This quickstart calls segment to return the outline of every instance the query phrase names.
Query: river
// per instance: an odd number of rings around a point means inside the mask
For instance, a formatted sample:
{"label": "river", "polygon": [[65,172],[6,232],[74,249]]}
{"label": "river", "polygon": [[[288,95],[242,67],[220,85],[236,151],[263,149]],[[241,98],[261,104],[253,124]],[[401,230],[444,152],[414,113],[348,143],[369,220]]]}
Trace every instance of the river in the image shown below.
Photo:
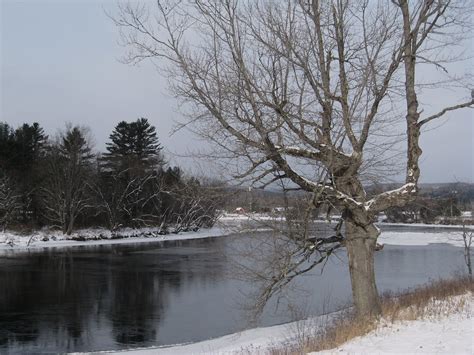
{"label": "river", "polygon": [[[253,302],[252,294],[258,285],[240,277],[235,262],[239,262],[239,252],[249,249],[250,240],[267,237],[267,232],[244,235],[179,241],[154,242],[142,244],[91,246],[58,249],[52,248],[2,254],[0,258],[0,353],[11,354],[109,350],[193,342],[216,337],[257,325],[263,326],[283,323],[308,316],[332,311],[350,302],[350,285],[344,249],[330,259],[322,271],[320,267],[295,280],[277,303],[275,299],[268,305],[257,323],[250,323],[246,307]],[[464,270],[462,248],[441,244],[425,246],[387,246],[376,254],[376,274],[379,291],[395,291],[411,287]]]}

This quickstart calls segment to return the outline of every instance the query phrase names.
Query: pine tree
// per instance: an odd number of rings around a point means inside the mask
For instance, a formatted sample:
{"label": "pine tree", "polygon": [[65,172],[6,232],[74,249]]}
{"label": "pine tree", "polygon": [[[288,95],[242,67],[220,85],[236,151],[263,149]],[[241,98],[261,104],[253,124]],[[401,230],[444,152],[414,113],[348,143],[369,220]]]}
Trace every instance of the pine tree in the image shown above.
{"label": "pine tree", "polygon": [[158,140],[155,127],[150,124],[146,118],[142,118],[130,123],[123,121],[118,124],[110,136],[111,142],[107,143],[107,151],[102,159],[104,167],[108,170],[120,171],[129,170],[131,175],[142,175],[155,170],[163,164],[163,159],[161,155],[162,148]]}
{"label": "pine tree", "polygon": [[12,128],[6,123],[0,121],[0,169],[5,173],[11,170],[13,159],[12,159],[14,152],[14,133]]}
{"label": "pine tree", "polygon": [[153,180],[161,174],[163,163],[161,152],[162,148],[158,140],[155,127],[150,124],[146,118],[140,118],[133,122],[127,122],[123,121],[117,124],[110,136],[110,141],[106,146],[107,151],[99,161],[100,179],[95,189],[111,229],[115,229],[119,226],[130,226],[137,227],[142,225],[156,222],[156,215],[153,211],[153,203],[149,201],[154,194],[153,185]]}
{"label": "pine tree", "polygon": [[15,182],[22,205],[21,212],[23,223],[27,223],[33,220],[37,221],[39,205],[37,193],[37,187],[41,180],[42,172],[40,160],[47,137],[38,123],[34,123],[30,125],[26,123],[14,130],[6,123],[0,123],[0,168],[9,178]]}
{"label": "pine tree", "polygon": [[46,144],[47,138],[42,127],[36,122],[31,125],[25,123],[15,131],[14,137],[16,149],[15,165],[16,177],[21,194],[21,198],[23,206],[22,213],[23,222],[26,223],[30,221],[34,221],[38,223],[40,212],[40,198],[38,188],[43,178],[43,170],[41,167],[41,159],[44,153],[44,145]]}
{"label": "pine tree", "polygon": [[18,155],[16,156],[17,162],[17,166],[22,170],[26,170],[30,168],[33,162],[37,160],[41,154],[44,145],[47,139],[43,129],[36,122],[31,125],[26,123],[16,130],[14,135],[14,139],[18,148]]}

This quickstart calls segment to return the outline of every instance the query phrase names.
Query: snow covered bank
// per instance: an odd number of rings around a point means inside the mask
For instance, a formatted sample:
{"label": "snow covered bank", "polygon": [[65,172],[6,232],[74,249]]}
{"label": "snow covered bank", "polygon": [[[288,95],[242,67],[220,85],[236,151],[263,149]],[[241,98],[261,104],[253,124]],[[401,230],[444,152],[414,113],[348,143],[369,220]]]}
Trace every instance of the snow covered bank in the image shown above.
{"label": "snow covered bank", "polygon": [[448,314],[441,318],[428,319],[409,321],[381,324],[377,329],[362,337],[356,338],[335,349],[321,352],[315,352],[310,354],[384,354],[392,353],[405,354],[416,354],[420,353],[433,354],[474,354],[474,313],[474,297],[470,294],[467,298],[467,306],[462,310],[456,313]]}
{"label": "snow covered bank", "polygon": [[274,215],[257,213],[247,214],[227,213],[222,215],[219,219],[219,221],[225,222],[240,221],[284,221],[286,217],[279,215]]}
{"label": "snow covered bank", "polygon": [[178,240],[196,239],[229,235],[233,231],[220,223],[219,225],[209,229],[202,229],[196,232],[184,232],[177,234],[172,234],[162,235],[158,234],[157,229],[149,228],[143,228],[139,230],[128,229],[120,232],[120,238],[115,240],[110,231],[103,229],[95,229],[79,230],[70,236],[65,235],[58,231],[37,231],[30,235],[23,235],[9,232],[3,233],[0,232],[0,250],[18,250],[36,248],[65,247],[96,245],[100,245],[123,244]]}
{"label": "snow covered bank", "polygon": [[474,350],[472,338],[474,335],[474,319],[455,314],[439,322],[422,320],[394,324],[380,329],[366,336],[354,340],[336,349],[322,352],[309,353],[314,354],[386,354],[390,353],[407,354],[421,353],[432,354],[473,354]]}
{"label": "snow covered bank", "polygon": [[[78,230],[68,236],[57,230],[41,230],[35,231],[30,234],[25,234],[8,231],[6,232],[0,232],[0,251],[11,250],[19,250],[35,248],[68,247],[94,245],[101,245],[143,243],[161,241],[171,241],[178,240],[197,239],[211,237],[226,236],[233,233],[244,233],[250,231],[239,222],[257,220],[263,221],[268,220],[281,220],[281,217],[273,217],[262,215],[248,216],[236,215],[223,215],[218,221],[214,227],[197,231],[181,232],[177,234],[171,233],[163,235],[160,232],[160,228],[145,228],[135,229],[129,228],[123,229],[118,232],[119,237],[113,236],[110,230],[102,228],[94,228]],[[256,232],[270,230],[260,227],[252,227],[251,231]]]}
{"label": "snow covered bank", "polygon": [[[109,230],[101,228],[78,230],[70,236],[64,235],[60,231],[40,230],[27,235],[11,232],[0,232],[0,250],[10,250],[31,248],[58,247],[136,243],[140,243],[156,241],[177,240],[194,239],[229,235],[234,232],[245,232],[242,228],[249,228],[253,231],[266,231],[271,229],[262,229],[267,222],[282,221],[285,217],[260,214],[223,214],[214,228],[204,229],[194,232],[184,232],[177,234],[160,235],[160,228],[125,229],[120,231],[120,238],[116,238]],[[413,227],[413,231],[397,231],[383,232],[379,240],[381,244],[421,246],[436,243],[445,243],[463,247],[460,231],[461,226],[428,225],[422,224],[382,224],[389,226]],[[248,225],[244,222],[259,222],[263,225]],[[417,228],[425,228],[423,232],[416,232]],[[427,228],[433,228],[433,232],[425,232]],[[466,226],[469,230],[474,230],[474,226]],[[322,220],[315,223],[328,223]],[[453,232],[449,229],[459,229]]]}
{"label": "snow covered bank", "polygon": [[[49,231],[45,230],[35,231],[30,236],[11,232],[0,233],[0,250],[17,250],[33,248],[66,247],[92,245],[101,245],[120,244],[193,239],[222,236],[237,232],[244,233],[250,230],[243,230],[241,226],[232,222],[246,221],[250,217],[238,218],[226,214],[213,228],[200,230],[196,232],[184,232],[176,234],[159,235],[159,228],[143,228],[138,230],[130,229],[120,230],[120,239],[115,239],[109,230],[103,229],[94,229],[78,230],[70,236],[65,235],[58,231]],[[450,244],[459,247],[463,246],[461,231],[441,231],[433,228],[433,232],[399,231],[382,232],[378,243],[392,245],[423,246],[440,243]],[[271,229],[252,227],[251,231],[267,231]]]}

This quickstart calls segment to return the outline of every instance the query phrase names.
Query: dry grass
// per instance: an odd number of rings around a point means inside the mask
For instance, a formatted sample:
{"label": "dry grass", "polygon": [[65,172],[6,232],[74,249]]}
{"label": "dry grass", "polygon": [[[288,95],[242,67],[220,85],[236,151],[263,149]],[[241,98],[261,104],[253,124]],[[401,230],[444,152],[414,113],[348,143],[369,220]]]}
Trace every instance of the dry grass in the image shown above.
{"label": "dry grass", "polygon": [[459,277],[451,280],[439,280],[428,285],[417,288],[412,291],[404,293],[396,297],[390,294],[385,294],[382,298],[382,302],[383,318],[392,322],[399,320],[410,320],[439,317],[451,313],[455,313],[463,310],[466,305],[465,298],[454,298],[450,297],[474,292],[474,282],[468,277]]}
{"label": "dry grass", "polygon": [[382,315],[381,319],[358,317],[349,311],[343,312],[335,319],[328,320],[324,326],[320,324],[305,330],[303,336],[296,336],[297,340],[295,344],[284,348],[274,348],[268,351],[273,355],[286,355],[305,354],[309,352],[333,349],[354,338],[365,335],[381,325],[398,321],[421,319],[435,319],[453,313],[465,311],[467,306],[466,297],[451,297],[474,293],[474,281],[465,276],[452,279],[435,281],[427,285],[405,291],[396,295],[387,293],[381,297],[382,309]]}

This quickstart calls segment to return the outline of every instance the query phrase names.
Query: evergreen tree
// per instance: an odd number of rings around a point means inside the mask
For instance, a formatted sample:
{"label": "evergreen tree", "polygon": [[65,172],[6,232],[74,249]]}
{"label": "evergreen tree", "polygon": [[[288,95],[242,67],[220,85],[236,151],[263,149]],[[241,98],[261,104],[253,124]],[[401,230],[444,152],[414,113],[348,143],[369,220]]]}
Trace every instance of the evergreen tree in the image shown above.
{"label": "evergreen tree", "polygon": [[111,142],[106,144],[107,153],[104,154],[103,161],[103,166],[110,170],[121,171],[130,170],[132,175],[141,174],[145,174],[156,169],[164,163],[161,154],[162,147],[159,143],[155,127],[150,124],[146,118],[142,118],[130,123],[123,121],[118,124],[110,136]]}
{"label": "evergreen tree", "polygon": [[153,205],[148,197],[154,195],[153,186],[153,179],[161,173],[163,162],[161,152],[162,148],[158,140],[155,127],[150,124],[145,117],[129,123],[124,121],[117,124],[110,136],[111,142],[107,143],[107,151],[100,160],[100,180],[99,185],[96,189],[103,206],[107,206],[105,213],[108,215],[107,219],[115,222],[108,224],[114,226],[121,225],[137,227],[149,223],[149,220],[154,218]]}
{"label": "evergreen tree", "polygon": [[36,188],[39,184],[42,177],[39,160],[43,151],[43,147],[47,139],[47,137],[38,123],[34,123],[30,125],[26,123],[14,130],[6,123],[0,123],[0,167],[4,173],[15,182],[22,205],[21,212],[24,223],[37,219],[39,206],[37,192]]}
{"label": "evergreen tree", "polygon": [[21,193],[21,198],[23,206],[22,213],[23,222],[26,223],[32,220],[38,222],[40,212],[40,198],[38,188],[44,175],[41,166],[41,159],[44,153],[44,145],[46,144],[47,138],[42,127],[36,122],[31,125],[25,123],[15,131],[14,137],[16,149],[15,163],[16,177]]}
{"label": "evergreen tree", "polygon": [[12,166],[14,153],[14,133],[11,127],[6,123],[0,121],[0,169],[6,173],[10,171]]}
{"label": "evergreen tree", "polygon": [[17,145],[18,153],[16,157],[18,169],[24,171],[30,169],[32,165],[40,156],[42,152],[42,149],[46,141],[47,137],[44,133],[44,130],[36,122],[31,125],[26,123],[16,130],[14,135],[14,139]]}
{"label": "evergreen tree", "polygon": [[47,139],[43,130],[37,122],[30,125],[26,123],[14,131],[7,123],[0,123],[0,165],[3,169],[8,170],[12,173],[18,175],[24,175],[31,167],[40,155],[41,150]]}

